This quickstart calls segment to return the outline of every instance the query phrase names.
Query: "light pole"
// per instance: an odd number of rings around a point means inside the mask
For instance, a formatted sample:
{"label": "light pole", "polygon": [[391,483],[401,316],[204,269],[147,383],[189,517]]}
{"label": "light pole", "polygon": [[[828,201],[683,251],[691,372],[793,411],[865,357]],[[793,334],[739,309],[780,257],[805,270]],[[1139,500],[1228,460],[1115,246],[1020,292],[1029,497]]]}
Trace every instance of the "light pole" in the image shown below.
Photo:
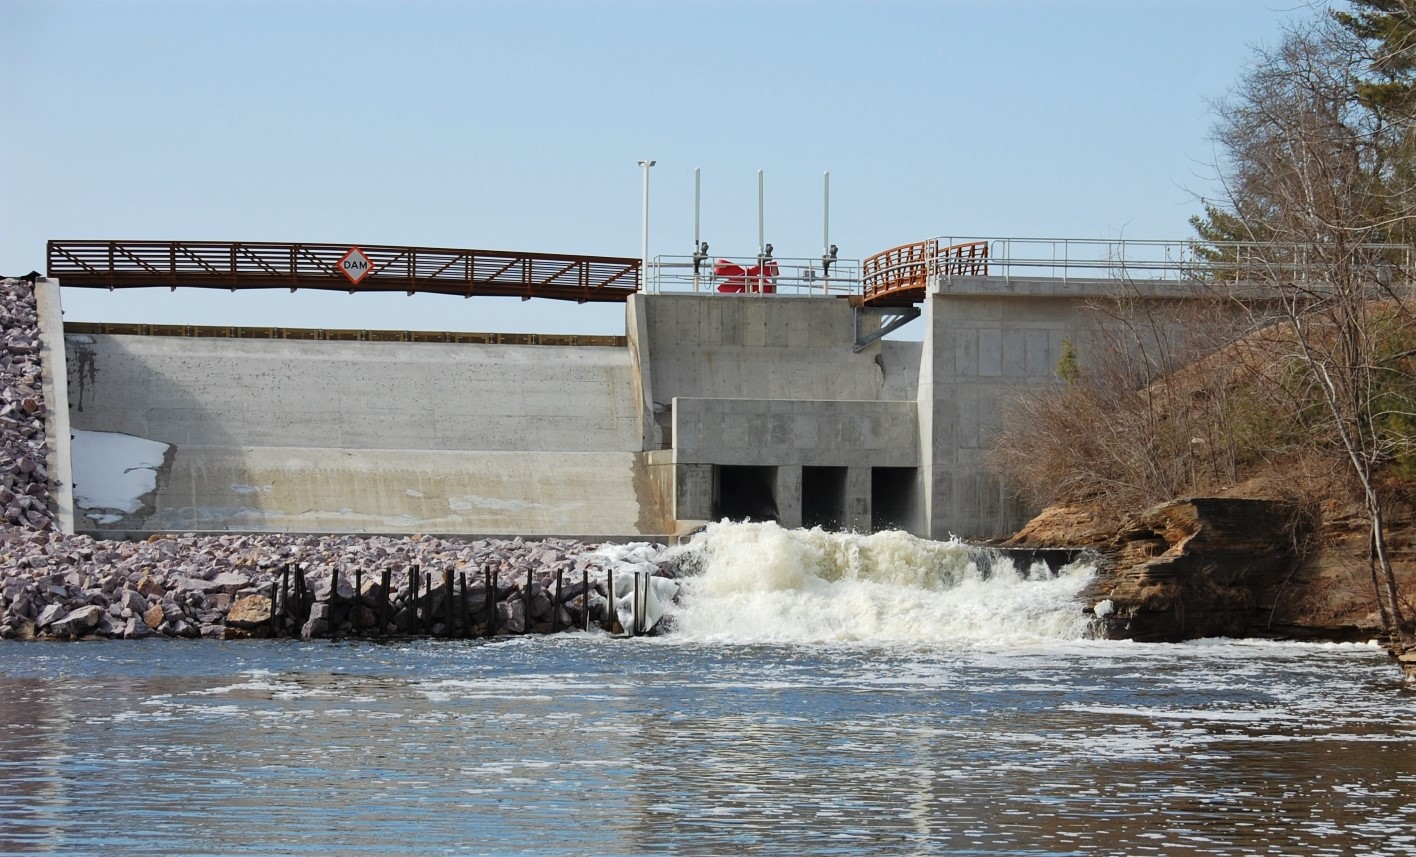
{"label": "light pole", "polygon": [[649,169],[657,163],[653,160],[639,160],[638,164],[643,170],[643,205],[642,228],[641,279],[641,290],[647,291],[649,264]]}

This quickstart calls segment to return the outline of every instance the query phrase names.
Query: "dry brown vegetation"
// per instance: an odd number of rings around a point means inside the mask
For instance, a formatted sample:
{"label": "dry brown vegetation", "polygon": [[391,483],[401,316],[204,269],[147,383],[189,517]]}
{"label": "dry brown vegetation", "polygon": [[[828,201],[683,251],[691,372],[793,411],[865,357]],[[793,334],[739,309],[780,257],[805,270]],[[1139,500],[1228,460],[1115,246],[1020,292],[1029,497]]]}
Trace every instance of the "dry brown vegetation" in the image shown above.
{"label": "dry brown vegetation", "polygon": [[996,438],[991,460],[1017,491],[1034,504],[1079,503],[1118,513],[1181,496],[1235,491],[1248,480],[1265,478],[1277,466],[1295,467],[1308,476],[1325,476],[1332,462],[1311,460],[1311,439],[1290,416],[1295,407],[1292,367],[1283,360],[1289,345],[1281,327],[1265,327],[1241,338],[1235,326],[1243,321],[1220,305],[1203,301],[1138,315],[1138,304],[1124,299],[1094,306],[1100,332],[1095,341],[1077,351],[1075,369],[1064,367],[1065,387],[1022,395],[1005,411],[1004,429]]}
{"label": "dry brown vegetation", "polygon": [[[1068,379],[1052,389],[1021,394],[1005,409],[1004,428],[995,439],[990,459],[1014,489],[1034,505],[1075,504],[1118,515],[1181,496],[1217,495],[1270,497],[1297,500],[1328,497],[1345,502],[1357,499],[1339,439],[1321,413],[1311,369],[1296,355],[1294,329],[1280,319],[1241,336],[1237,327],[1258,317],[1246,314],[1221,323],[1217,306],[1173,307],[1162,317],[1152,311],[1138,321],[1128,300],[1097,304],[1093,311],[1105,329],[1091,348],[1076,352],[1074,369],[1061,367]],[[1392,502],[1401,503],[1416,495],[1411,426],[1395,415],[1385,427],[1386,450],[1378,471],[1381,490]],[[1410,319],[1400,335],[1390,335],[1381,362],[1397,367],[1388,397],[1404,404],[1416,398],[1413,384]],[[1385,301],[1373,301],[1372,316],[1389,319],[1405,311]],[[1316,342],[1328,337],[1316,325],[1308,333]]]}

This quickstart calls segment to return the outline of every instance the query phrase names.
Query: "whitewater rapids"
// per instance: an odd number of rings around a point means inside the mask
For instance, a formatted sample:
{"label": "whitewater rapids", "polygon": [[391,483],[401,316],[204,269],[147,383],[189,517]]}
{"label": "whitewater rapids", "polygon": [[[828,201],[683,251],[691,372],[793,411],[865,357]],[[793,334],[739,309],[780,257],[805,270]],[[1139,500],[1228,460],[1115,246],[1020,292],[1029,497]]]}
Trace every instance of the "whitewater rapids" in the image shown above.
{"label": "whitewater rapids", "polygon": [[1090,623],[1079,596],[1096,569],[1088,563],[1075,563],[1053,573],[1040,563],[1020,570],[1003,553],[954,541],[928,541],[897,530],[866,535],[797,529],[789,530],[772,523],[720,523],[710,525],[687,545],[675,550],[683,574],[679,599],[668,613],[672,637],[721,642],[768,643],[868,642],[886,644],[1025,644],[1053,640],[1085,639]]}

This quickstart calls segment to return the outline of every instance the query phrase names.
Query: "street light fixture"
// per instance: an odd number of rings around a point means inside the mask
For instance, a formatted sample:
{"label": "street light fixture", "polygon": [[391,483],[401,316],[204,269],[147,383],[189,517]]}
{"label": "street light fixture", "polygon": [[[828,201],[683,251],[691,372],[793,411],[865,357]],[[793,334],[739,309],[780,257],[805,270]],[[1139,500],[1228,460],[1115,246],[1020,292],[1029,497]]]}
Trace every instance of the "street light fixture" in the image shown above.
{"label": "street light fixture", "polygon": [[641,290],[647,290],[649,265],[649,169],[656,164],[656,160],[639,160],[638,164],[643,170],[643,205],[642,228],[641,279]]}

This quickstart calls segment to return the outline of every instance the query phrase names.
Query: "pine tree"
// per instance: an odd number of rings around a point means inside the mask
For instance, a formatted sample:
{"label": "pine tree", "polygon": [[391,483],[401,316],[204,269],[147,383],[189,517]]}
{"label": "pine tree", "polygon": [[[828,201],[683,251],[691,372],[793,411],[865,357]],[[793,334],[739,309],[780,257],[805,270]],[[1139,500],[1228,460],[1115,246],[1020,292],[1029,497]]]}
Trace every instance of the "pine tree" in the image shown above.
{"label": "pine tree", "polygon": [[1368,76],[1357,84],[1356,94],[1368,108],[1385,113],[1394,120],[1409,119],[1416,113],[1416,0],[1351,0],[1352,11],[1334,11],[1333,15],[1341,25],[1368,45],[1370,52],[1367,58]]}
{"label": "pine tree", "polygon": [[[1335,10],[1330,14],[1341,28],[1326,39],[1335,77],[1352,103],[1335,102],[1333,117],[1364,153],[1361,174],[1371,222],[1387,224],[1370,235],[1373,241],[1407,244],[1416,243],[1416,230],[1409,218],[1407,191],[1416,185],[1416,0],[1349,0],[1349,11]],[[1225,188],[1224,205],[1205,204],[1205,214],[1190,219],[1197,236],[1197,257],[1215,272],[1244,264],[1229,242],[1266,242],[1273,236],[1272,219],[1283,215],[1268,196],[1265,181],[1246,181],[1248,173],[1221,165],[1220,173],[1228,180],[1239,179],[1241,186]],[[1232,141],[1220,141],[1222,149],[1233,151]],[[1251,79],[1263,75],[1263,68],[1254,68]]]}

